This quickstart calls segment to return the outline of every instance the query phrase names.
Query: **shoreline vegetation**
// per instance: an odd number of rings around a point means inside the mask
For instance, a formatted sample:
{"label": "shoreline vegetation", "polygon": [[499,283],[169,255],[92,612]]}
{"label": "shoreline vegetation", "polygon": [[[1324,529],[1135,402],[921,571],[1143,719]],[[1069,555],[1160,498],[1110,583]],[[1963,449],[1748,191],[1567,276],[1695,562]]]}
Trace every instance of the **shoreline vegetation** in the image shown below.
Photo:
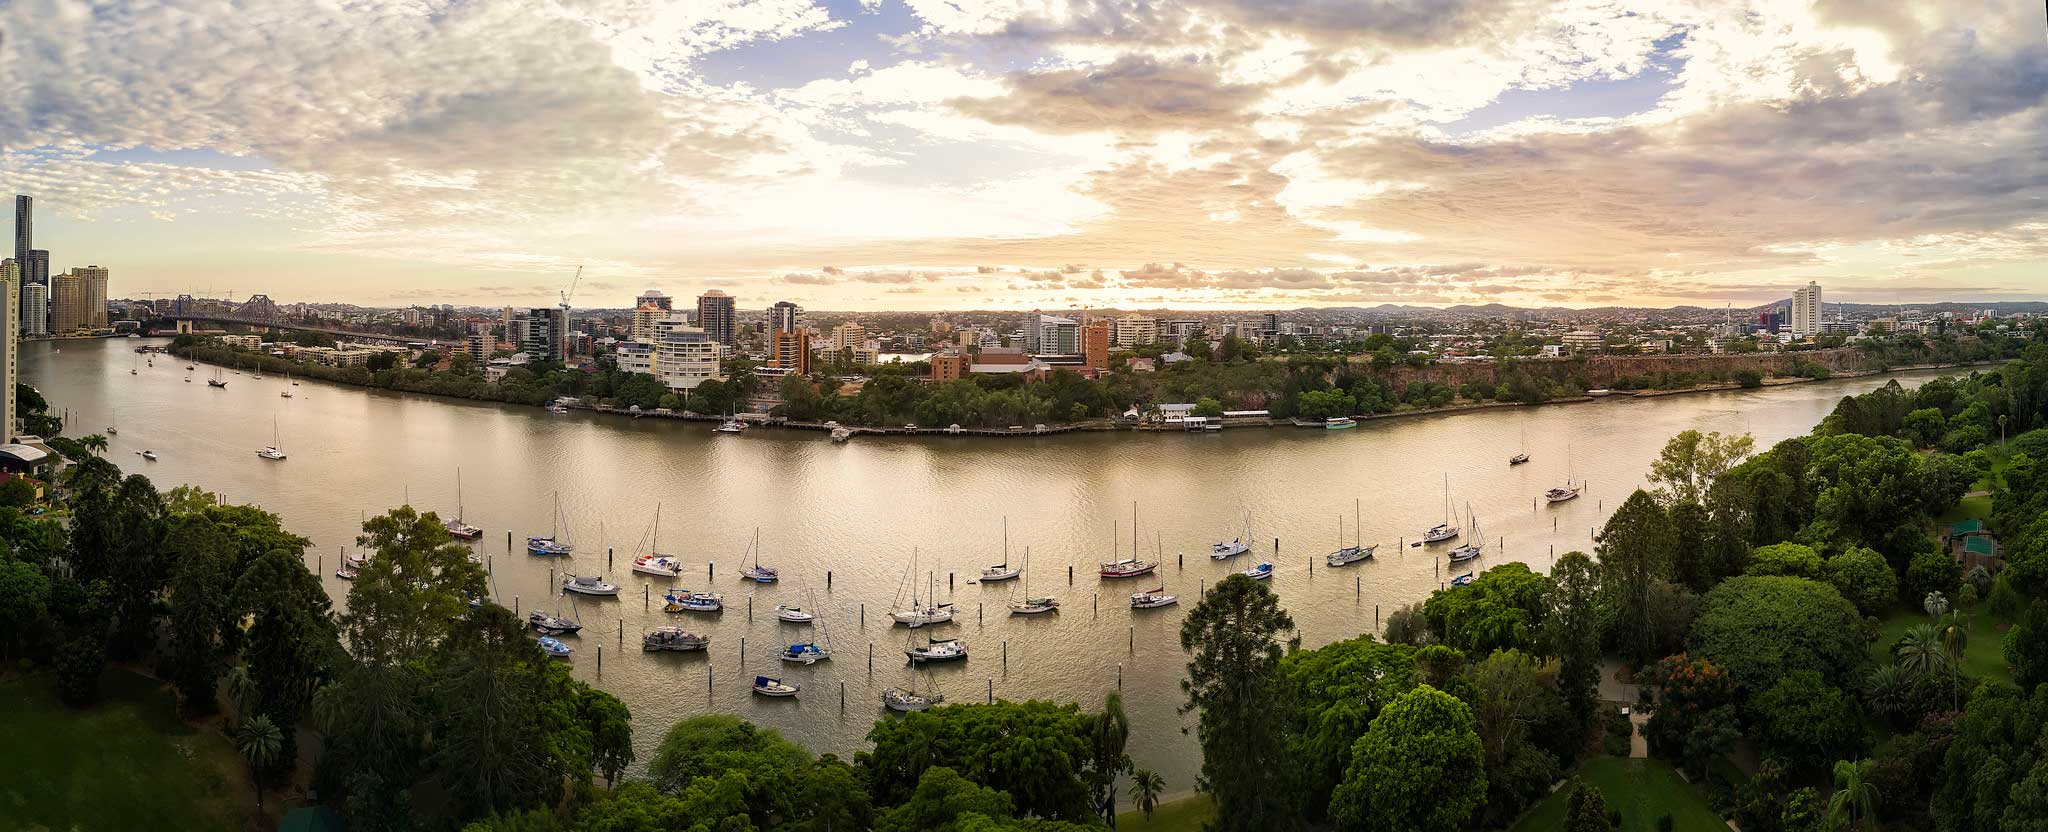
{"label": "shoreline vegetation", "polygon": [[[467,832],[617,832],[677,828],[1100,832],[1129,805],[1154,829],[1201,821],[1214,832],[1315,828],[1449,832],[1557,827],[1579,832],[1700,831],[1728,818],[1746,829],[2039,829],[2048,824],[2048,756],[2035,740],[2048,708],[2048,463],[2048,329],[2040,330],[2021,361],[1908,389],[1895,382],[1841,400],[1811,432],[1759,450],[1750,436],[1680,431],[1597,533],[1593,552],[1563,552],[1545,574],[1510,560],[1394,611],[1381,630],[1303,650],[1295,621],[1270,585],[1236,573],[1207,588],[1178,621],[1186,698],[1202,752],[1198,800],[1159,802],[1178,789],[1128,756],[1133,727],[1115,691],[1093,706],[1040,700],[952,703],[878,720],[852,759],[812,754],[771,729],[720,713],[671,724],[645,766],[636,766],[635,720],[625,704],[541,652],[516,612],[488,600],[487,574],[433,513],[402,506],[362,521],[365,560],[341,608],[303,559],[310,544],[273,514],[186,485],[161,493],[145,476],[125,473],[84,440],[66,440],[54,503],[15,488],[0,504],[0,659],[21,669],[16,691],[89,721],[123,698],[109,664],[150,668],[174,687],[186,724],[221,724],[204,738],[221,761],[230,742],[264,801],[343,814],[352,829],[461,829]],[[30,754],[30,776],[83,783],[111,748],[145,749],[133,735],[184,732],[160,717],[154,725],[107,727],[67,755]],[[152,794],[199,813],[228,790],[154,783]],[[51,828],[76,826],[100,805],[50,805]],[[1605,692],[1613,662],[1636,688],[1632,705]],[[23,726],[38,752],[54,718]],[[1992,485],[1988,506],[1963,504],[1980,482]],[[1944,528],[1960,510],[1983,526]]]}
{"label": "shoreline vegetation", "polygon": [[[1342,356],[1195,361],[1157,373],[1117,373],[1093,380],[1066,369],[1035,385],[1015,379],[970,379],[934,386],[923,383],[921,365],[871,366],[854,392],[836,376],[782,379],[782,403],[765,413],[742,414],[751,424],[824,432],[843,427],[856,435],[1008,437],[1083,432],[1179,432],[1182,425],[1116,415],[1160,402],[1185,400],[1226,427],[1316,427],[1327,416],[1348,416],[1358,421],[1461,414],[1533,405],[1590,403],[1605,395],[1620,399],[1759,389],[1820,380],[1990,365],[2015,357],[2010,345],[1981,343],[1974,356],[1957,349],[1937,360],[1900,363],[1879,351],[1843,349],[1875,362],[1875,366],[1831,368],[1849,363],[1834,355],[1817,362],[1798,352],[1784,354],[1782,375],[1755,371],[1757,355],[1686,356],[1690,365],[1709,369],[1618,376],[1605,392],[1581,378],[1550,379],[1569,360],[1445,365],[1449,374],[1475,377],[1457,385],[1339,360]],[[337,368],[239,348],[192,336],[180,336],[169,351],[178,358],[238,369],[255,369],[354,386],[475,401],[542,406],[564,399],[568,409],[620,416],[702,421],[722,421],[765,383],[747,362],[729,362],[727,382],[709,382],[686,402],[646,376],[619,371],[604,361],[590,371],[543,365],[512,369],[500,382],[486,382],[464,355],[444,369],[407,365],[398,354],[378,367]],[[1225,417],[1226,408],[1266,410],[1265,417]]]}

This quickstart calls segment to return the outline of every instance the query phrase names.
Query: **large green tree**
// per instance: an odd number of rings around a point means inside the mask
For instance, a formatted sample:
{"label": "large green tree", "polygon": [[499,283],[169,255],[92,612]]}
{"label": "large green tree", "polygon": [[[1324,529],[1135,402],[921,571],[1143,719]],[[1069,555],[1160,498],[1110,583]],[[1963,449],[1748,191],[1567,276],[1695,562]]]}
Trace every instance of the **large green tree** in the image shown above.
{"label": "large green tree", "polygon": [[[1098,816],[1096,754],[1112,744],[1097,734],[1106,727],[1102,715],[1083,714],[1077,705],[1037,701],[954,705],[877,722],[868,735],[874,749],[856,755],[856,762],[868,778],[869,791],[884,806],[906,800],[931,768],[945,767],[978,784],[1008,793],[1020,812],[1048,818],[1085,822]],[[1119,747],[1106,764],[1115,767],[1123,758]]]}
{"label": "large green tree", "polygon": [[1280,663],[1286,687],[1292,693],[1291,714],[1287,727],[1286,757],[1295,773],[1301,813],[1312,822],[1324,819],[1332,795],[1350,762],[1350,750],[1385,706],[1414,685],[1414,648],[1405,644],[1384,644],[1365,634],[1357,638],[1288,654]]}
{"label": "large green tree", "polygon": [[1744,576],[1727,580],[1702,597],[1701,610],[1689,641],[1695,653],[1725,667],[1732,678],[1754,695],[1791,673],[1807,669],[1819,673],[1831,686],[1846,687],[1860,681],[1869,658],[1861,632],[1862,619],[1855,608],[1828,584],[1795,578]]}
{"label": "large green tree", "polygon": [[1557,686],[1567,706],[1581,727],[1587,726],[1599,701],[1601,596],[1599,567],[1585,553],[1573,551],[1559,557],[1551,572],[1551,588],[1546,598],[1545,641],[1548,653],[1560,658]]}
{"label": "large green tree", "polygon": [[1487,789],[1482,742],[1475,729],[1471,709],[1459,699],[1425,684],[1410,691],[1385,707],[1353,749],[1345,778],[1333,794],[1330,814],[1340,830],[1364,832],[1453,832],[1464,828],[1483,802]]}
{"label": "large green tree", "polygon": [[1606,607],[1613,612],[1609,637],[1622,654],[1639,665],[1657,659],[1653,631],[1649,623],[1652,582],[1670,578],[1670,555],[1675,544],[1667,513],[1649,493],[1639,489],[1630,495],[1609,519],[1596,539],[1598,559],[1602,570],[1601,583]]}
{"label": "large green tree", "polygon": [[1294,828],[1299,823],[1290,806],[1282,730],[1288,709],[1279,666],[1285,647],[1294,641],[1294,623],[1265,583],[1234,574],[1219,582],[1182,620],[1180,644],[1191,656],[1183,688],[1188,700],[1181,710],[1198,712],[1198,735],[1204,753],[1200,787],[1214,799],[1219,809],[1211,826],[1219,832]]}
{"label": "large green tree", "polygon": [[1424,614],[1434,632],[1442,642],[1475,655],[1482,655],[1501,649],[1538,649],[1537,633],[1548,610],[1545,600],[1551,581],[1519,561],[1485,570],[1468,586],[1447,588],[1433,593],[1424,605]]}
{"label": "large green tree", "polygon": [[216,685],[223,665],[222,632],[234,624],[230,616],[231,577],[228,571],[232,554],[225,532],[201,515],[180,515],[174,518],[165,545],[174,563],[171,591],[171,618],[172,650],[169,670],[187,709],[198,714],[212,713],[216,705]]}
{"label": "large green tree", "polygon": [[1648,479],[1657,489],[1657,495],[1667,507],[1683,503],[1700,504],[1715,479],[1750,456],[1754,448],[1754,439],[1748,435],[1724,435],[1718,432],[1702,433],[1696,430],[1685,430],[1669,440],[1657,459],[1652,462]]}

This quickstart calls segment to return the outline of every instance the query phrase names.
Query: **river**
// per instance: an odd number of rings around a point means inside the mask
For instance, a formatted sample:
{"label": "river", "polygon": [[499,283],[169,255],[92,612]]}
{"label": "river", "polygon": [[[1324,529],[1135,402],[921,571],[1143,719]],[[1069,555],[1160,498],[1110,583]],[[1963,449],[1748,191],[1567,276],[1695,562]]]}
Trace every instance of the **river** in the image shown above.
{"label": "river", "polygon": [[[617,694],[634,712],[642,764],[673,721],[714,710],[773,727],[813,750],[851,757],[880,713],[879,691],[911,681],[900,651],[912,637],[959,636],[970,643],[970,660],[934,668],[936,685],[952,702],[1044,698],[1095,706],[1122,681],[1136,764],[1161,772],[1173,794],[1192,790],[1200,758],[1178,684],[1185,664],[1177,626],[1202,587],[1246,565],[1211,562],[1208,545],[1250,532],[1256,558],[1277,563],[1272,582],[1309,648],[1372,630],[1396,606],[1420,599],[1446,579],[1431,550],[1402,546],[1443,517],[1445,473],[1454,505],[1475,511],[1490,546],[1479,569],[1520,559],[1547,571],[1554,553],[1590,548],[1591,531],[1642,479],[1666,439],[1685,428],[1754,433],[1760,447],[1807,432],[1843,397],[1884,384],[1880,376],[1736,391],[1366,421],[1355,430],[1235,429],[1211,435],[1082,433],[1032,439],[861,437],[839,446],[818,432],[759,429],[726,437],[699,423],[575,413],[398,394],[305,381],[286,399],[284,378],[229,374],[225,390],[203,384],[211,369],[157,355],[151,368],[131,349],[154,340],[113,339],[23,344],[20,378],[73,415],[72,436],[116,425],[109,458],[165,488],[188,482],[273,511],[316,545],[305,555],[341,606],[349,585],[333,576],[337,550],[352,543],[360,518],[410,500],[421,510],[456,511],[458,468],[466,520],[488,531],[475,547],[490,558],[498,600],[528,611],[549,593],[554,569],[603,574],[626,588],[618,600],[581,600],[574,674]],[[679,585],[726,595],[723,617],[665,615],[660,608],[663,579],[640,604],[649,579],[627,570],[660,504],[662,548],[690,561]],[[957,623],[912,631],[887,625],[914,551],[919,575],[960,607]],[[1058,615],[1011,618],[1005,605],[1022,584],[967,585],[982,566],[1001,560],[1005,517],[1012,564],[1031,551],[1030,591],[1062,599]],[[827,617],[837,657],[807,669],[780,665],[774,651],[813,632],[776,621],[776,603],[812,604]],[[710,654],[641,654],[638,633],[668,623],[713,635]],[[1134,504],[1140,556],[1164,555],[1159,577],[1100,581],[1093,564],[1131,550]],[[566,564],[524,555],[524,536],[549,532],[555,494],[576,556]],[[1354,505],[1362,506],[1360,539],[1380,546],[1375,561],[1335,570],[1319,560],[1353,531]],[[743,554],[758,528],[764,562],[782,570],[780,585],[756,586],[740,579]],[[804,684],[797,700],[762,700],[748,691],[756,672]],[[1161,583],[1184,600],[1180,607],[1131,611],[1125,596]],[[1589,482],[1586,497],[1552,508],[1534,498],[1569,475]],[[271,442],[273,418],[288,461],[265,461],[252,452]],[[1526,439],[1530,464],[1506,466]],[[1912,385],[1937,373],[1902,375]]]}

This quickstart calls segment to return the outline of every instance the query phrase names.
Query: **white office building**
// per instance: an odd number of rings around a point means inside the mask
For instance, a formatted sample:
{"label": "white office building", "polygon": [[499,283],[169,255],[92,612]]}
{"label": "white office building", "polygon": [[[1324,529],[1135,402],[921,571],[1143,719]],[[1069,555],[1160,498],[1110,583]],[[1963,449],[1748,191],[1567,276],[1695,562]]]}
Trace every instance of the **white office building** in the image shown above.
{"label": "white office building", "polygon": [[1116,319],[1113,331],[1114,341],[1113,345],[1120,348],[1129,348],[1153,343],[1158,340],[1158,321],[1148,316],[1133,313],[1121,316]]}
{"label": "white office building", "polygon": [[724,354],[724,347],[702,328],[688,327],[675,327],[662,334],[653,346],[653,373],[670,390],[679,392],[691,390],[706,380],[723,379],[721,372],[721,360]]}
{"label": "white office building", "polygon": [[20,293],[21,302],[20,306],[22,318],[20,330],[23,334],[34,336],[44,336],[49,334],[49,288],[46,284],[32,283],[21,286]]}
{"label": "white office building", "polygon": [[1026,353],[1036,355],[1081,355],[1080,328],[1076,321],[1067,318],[1039,314],[1032,317],[1026,324],[1024,333]]}
{"label": "white office building", "polygon": [[1821,334],[1822,289],[1817,282],[1810,282],[1806,287],[1795,290],[1791,305],[1789,325],[1792,334],[1798,337],[1807,337]]}

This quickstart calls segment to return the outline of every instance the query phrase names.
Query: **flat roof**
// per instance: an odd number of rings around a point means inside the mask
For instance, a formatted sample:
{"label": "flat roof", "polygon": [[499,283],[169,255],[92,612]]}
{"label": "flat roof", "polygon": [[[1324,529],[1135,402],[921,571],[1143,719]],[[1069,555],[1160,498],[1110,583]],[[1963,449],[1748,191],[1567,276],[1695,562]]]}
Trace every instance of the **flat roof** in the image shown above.
{"label": "flat roof", "polygon": [[0,446],[0,455],[29,464],[39,463],[47,459],[48,453],[28,445],[8,443]]}

